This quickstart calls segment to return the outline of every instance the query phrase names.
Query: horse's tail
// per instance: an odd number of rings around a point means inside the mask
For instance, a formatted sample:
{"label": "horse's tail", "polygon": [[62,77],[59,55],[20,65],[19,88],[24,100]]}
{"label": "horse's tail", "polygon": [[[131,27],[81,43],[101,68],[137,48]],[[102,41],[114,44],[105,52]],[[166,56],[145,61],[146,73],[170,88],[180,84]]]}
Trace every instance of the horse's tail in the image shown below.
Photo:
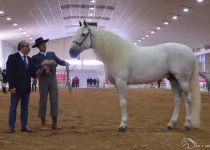
{"label": "horse's tail", "polygon": [[198,62],[197,57],[195,60],[194,69],[192,74],[191,81],[192,96],[192,100],[191,117],[191,126],[195,128],[200,128],[200,118],[201,106],[201,102],[200,87],[198,83]]}

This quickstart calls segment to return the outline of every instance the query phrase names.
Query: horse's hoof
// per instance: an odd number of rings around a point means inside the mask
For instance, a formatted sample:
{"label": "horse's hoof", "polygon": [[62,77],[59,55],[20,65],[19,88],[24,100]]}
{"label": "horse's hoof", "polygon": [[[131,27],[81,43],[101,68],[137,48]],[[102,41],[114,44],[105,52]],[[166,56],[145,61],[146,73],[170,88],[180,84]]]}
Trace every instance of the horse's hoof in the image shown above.
{"label": "horse's hoof", "polygon": [[167,131],[172,130],[173,130],[173,127],[169,126],[167,126],[165,130]]}
{"label": "horse's hoof", "polygon": [[184,132],[190,131],[190,127],[186,126],[185,126],[180,130]]}
{"label": "horse's hoof", "polygon": [[127,130],[127,128],[125,127],[119,127],[118,130],[118,132],[126,132]]}

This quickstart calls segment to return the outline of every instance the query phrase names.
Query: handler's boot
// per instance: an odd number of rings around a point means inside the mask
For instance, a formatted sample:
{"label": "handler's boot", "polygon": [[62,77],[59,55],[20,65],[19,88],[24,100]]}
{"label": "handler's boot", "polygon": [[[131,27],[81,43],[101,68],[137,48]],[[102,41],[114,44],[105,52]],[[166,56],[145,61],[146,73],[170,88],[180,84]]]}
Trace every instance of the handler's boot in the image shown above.
{"label": "handler's boot", "polygon": [[41,117],[41,125],[40,129],[43,130],[47,130],[46,122],[46,118],[45,117]]}
{"label": "handler's boot", "polygon": [[55,130],[62,130],[62,128],[57,125],[57,117],[52,117],[52,129]]}

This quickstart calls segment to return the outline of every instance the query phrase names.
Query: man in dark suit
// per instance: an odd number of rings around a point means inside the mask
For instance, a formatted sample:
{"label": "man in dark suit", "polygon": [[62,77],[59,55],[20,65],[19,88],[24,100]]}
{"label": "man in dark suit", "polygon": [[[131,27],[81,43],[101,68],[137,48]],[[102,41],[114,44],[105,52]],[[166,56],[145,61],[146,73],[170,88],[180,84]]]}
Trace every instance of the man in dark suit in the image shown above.
{"label": "man in dark suit", "polygon": [[49,92],[51,107],[52,125],[52,129],[56,130],[60,130],[61,128],[57,125],[58,109],[58,87],[56,77],[56,68],[57,64],[64,66],[68,65],[68,63],[60,59],[56,56],[54,52],[52,52],[46,51],[46,43],[49,39],[44,40],[42,37],[39,38],[35,40],[35,45],[31,46],[34,48],[36,47],[38,48],[40,52],[32,57],[35,67],[37,74],[38,79],[39,77],[39,87],[40,97],[39,106],[38,117],[40,117],[41,121],[41,125],[40,129],[42,130],[46,130],[47,129],[46,122],[46,107],[48,94]]}
{"label": "man in dark suit", "polygon": [[28,111],[29,99],[31,88],[31,77],[35,77],[35,72],[33,68],[33,66],[32,59],[28,56],[27,56],[30,51],[29,44],[29,43],[25,41],[21,41],[18,45],[18,52],[9,56],[6,65],[7,79],[9,84],[9,88],[11,92],[9,116],[8,125],[9,125],[8,129],[8,133],[13,133],[15,132],[16,112],[17,107],[19,102],[20,99],[21,101],[21,131],[24,132],[33,132],[31,131],[33,130],[28,127]]}

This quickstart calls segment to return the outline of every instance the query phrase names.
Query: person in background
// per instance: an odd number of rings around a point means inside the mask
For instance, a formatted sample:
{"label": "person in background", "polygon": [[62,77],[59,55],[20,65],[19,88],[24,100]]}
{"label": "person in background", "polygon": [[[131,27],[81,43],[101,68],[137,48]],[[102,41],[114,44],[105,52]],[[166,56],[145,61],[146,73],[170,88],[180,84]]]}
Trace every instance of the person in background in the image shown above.
{"label": "person in background", "polygon": [[33,130],[28,127],[28,112],[29,98],[31,90],[31,77],[35,77],[35,71],[33,65],[32,59],[28,56],[29,51],[30,53],[29,43],[25,41],[20,41],[18,44],[18,52],[9,56],[7,61],[6,64],[6,68],[7,78],[9,85],[10,93],[11,91],[10,102],[9,116],[8,123],[8,133],[14,133],[15,131],[16,115],[16,111],[19,101],[21,101],[21,131],[24,132],[33,132],[31,131]]}
{"label": "person in background", "polygon": [[159,80],[157,81],[158,87],[159,88],[160,88],[161,80]]}
{"label": "person in background", "polygon": [[46,42],[50,41],[49,40],[49,39],[44,40],[42,37],[39,38],[35,40],[35,45],[32,46],[32,48],[36,48],[35,47],[39,49],[39,53],[33,56],[32,58],[34,62],[36,71],[37,72],[37,76],[39,79],[39,89],[40,97],[38,115],[41,121],[41,125],[40,128],[41,130],[45,130],[47,129],[46,120],[46,106],[48,97],[48,93],[49,93],[51,110],[52,124],[52,129],[56,130],[60,130],[62,128],[57,125],[58,113],[58,87],[56,77],[56,68],[57,64],[64,66],[67,66],[68,64],[67,62],[60,59],[56,56],[54,52],[47,51]]}
{"label": "person in background", "polygon": [[2,74],[2,79],[3,77],[2,83],[2,87],[3,93],[7,93],[7,83],[8,81],[7,80],[6,69],[3,69]]}
{"label": "person in background", "polygon": [[37,83],[37,79],[35,78],[33,78],[32,81],[32,91],[36,92],[37,86],[36,87]]}
{"label": "person in background", "polygon": [[79,88],[79,83],[80,81],[77,75],[75,78],[75,87],[78,88]]}
{"label": "person in background", "polygon": [[99,78],[97,76],[96,81],[96,86],[98,89],[99,85]]}
{"label": "person in background", "polygon": [[87,88],[90,87],[90,78],[88,76],[87,81]]}

